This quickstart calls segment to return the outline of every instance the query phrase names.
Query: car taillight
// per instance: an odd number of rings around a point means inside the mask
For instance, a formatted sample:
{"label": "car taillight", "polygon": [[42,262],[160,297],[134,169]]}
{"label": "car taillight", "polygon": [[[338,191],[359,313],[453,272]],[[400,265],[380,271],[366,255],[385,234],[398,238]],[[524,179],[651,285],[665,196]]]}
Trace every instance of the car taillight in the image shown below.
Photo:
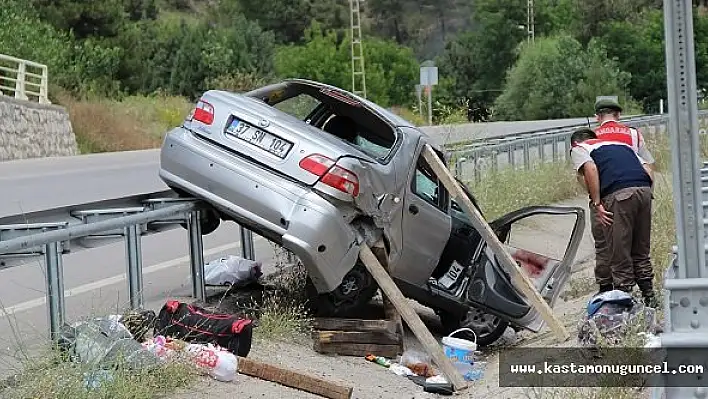
{"label": "car taillight", "polygon": [[320,177],[321,182],[340,191],[344,192],[356,197],[359,192],[359,181],[357,176],[352,172],[335,164],[334,160],[319,154],[313,154],[301,160],[299,164],[301,168]]}
{"label": "car taillight", "polygon": [[203,100],[199,100],[193,112],[193,119],[203,123],[207,125],[212,125],[214,118],[214,107],[209,103]]}

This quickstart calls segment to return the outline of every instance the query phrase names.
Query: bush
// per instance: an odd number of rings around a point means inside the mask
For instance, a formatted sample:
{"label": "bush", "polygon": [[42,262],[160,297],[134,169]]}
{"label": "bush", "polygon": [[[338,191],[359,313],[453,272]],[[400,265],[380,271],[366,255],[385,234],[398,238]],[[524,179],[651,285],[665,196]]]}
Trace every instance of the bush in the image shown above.
{"label": "bush", "polygon": [[541,38],[532,43],[522,44],[518,61],[508,73],[507,81],[504,91],[496,102],[496,112],[501,119],[512,120],[536,120],[574,117],[591,115],[596,95],[612,95],[622,93],[629,75],[620,71],[614,62],[606,57],[604,48],[594,42],[585,50],[577,40],[568,35],[560,35],[555,37]]}

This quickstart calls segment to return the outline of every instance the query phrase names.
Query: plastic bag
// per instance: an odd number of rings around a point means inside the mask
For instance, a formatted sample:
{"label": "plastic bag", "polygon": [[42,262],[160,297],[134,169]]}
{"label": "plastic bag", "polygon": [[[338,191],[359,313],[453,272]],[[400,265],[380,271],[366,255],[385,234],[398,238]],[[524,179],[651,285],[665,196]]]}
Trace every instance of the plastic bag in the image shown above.
{"label": "plastic bag", "polygon": [[231,255],[225,258],[220,258],[210,262],[205,265],[205,284],[210,285],[230,285],[238,287],[257,280],[263,275],[261,270],[262,264],[258,261],[254,261]]}
{"label": "plastic bag", "polygon": [[230,382],[235,379],[237,372],[238,360],[236,356],[232,353],[212,345],[191,344],[187,347],[187,351],[193,356],[193,360],[197,366],[207,371],[210,376],[221,382]]}
{"label": "plastic bag", "polygon": [[430,356],[422,352],[415,350],[406,350],[401,357],[400,364],[408,368],[417,375],[421,376],[430,377],[436,375],[431,365],[431,360]]}

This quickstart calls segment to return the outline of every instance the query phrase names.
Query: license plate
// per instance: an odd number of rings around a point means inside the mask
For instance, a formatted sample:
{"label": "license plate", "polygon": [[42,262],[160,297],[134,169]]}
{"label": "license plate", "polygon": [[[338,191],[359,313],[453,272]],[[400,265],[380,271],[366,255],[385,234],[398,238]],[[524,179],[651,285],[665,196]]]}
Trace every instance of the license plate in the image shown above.
{"label": "license plate", "polygon": [[256,128],[246,123],[234,118],[227,128],[226,133],[268,152],[282,159],[286,156],[292,147],[292,143],[268,132]]}
{"label": "license plate", "polygon": [[440,284],[447,289],[450,289],[458,280],[461,274],[465,268],[457,262],[453,262],[450,268],[446,273],[439,281]]}

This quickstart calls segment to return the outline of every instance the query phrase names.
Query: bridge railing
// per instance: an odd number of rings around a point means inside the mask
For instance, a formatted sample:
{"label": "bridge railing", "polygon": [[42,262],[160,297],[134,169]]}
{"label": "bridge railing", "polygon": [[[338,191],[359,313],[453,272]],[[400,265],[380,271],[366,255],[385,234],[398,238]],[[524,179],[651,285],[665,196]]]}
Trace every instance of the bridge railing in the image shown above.
{"label": "bridge railing", "polygon": [[48,97],[48,68],[46,65],[13,57],[8,55],[0,54],[0,94],[13,97],[18,99],[30,101],[36,101],[43,104],[50,104]]}

